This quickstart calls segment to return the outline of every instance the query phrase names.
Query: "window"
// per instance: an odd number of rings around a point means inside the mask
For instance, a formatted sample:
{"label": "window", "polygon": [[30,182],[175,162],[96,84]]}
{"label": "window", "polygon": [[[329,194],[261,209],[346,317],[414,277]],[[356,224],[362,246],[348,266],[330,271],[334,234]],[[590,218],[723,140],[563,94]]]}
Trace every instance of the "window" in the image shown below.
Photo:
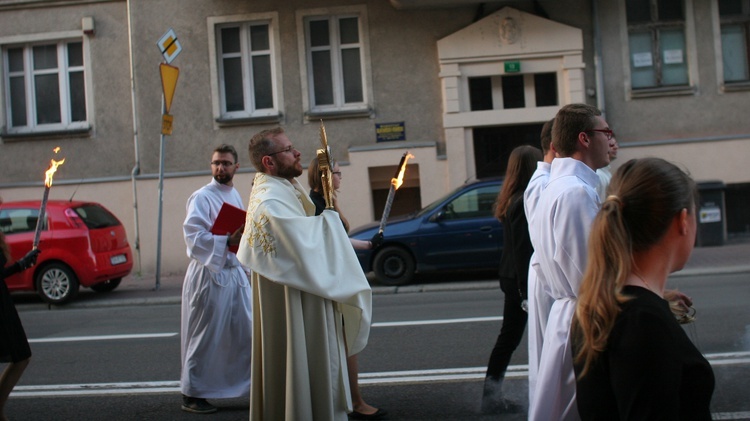
{"label": "window", "polygon": [[470,111],[477,111],[499,109],[511,109],[531,107],[558,106],[557,72],[550,73],[516,74],[497,76],[468,77],[469,103]]}
{"label": "window", "polygon": [[689,84],[686,50],[685,31],[685,13],[683,0],[626,0],[626,7],[630,60],[631,84],[633,89],[642,89],[680,86]]}
{"label": "window", "polygon": [[495,203],[498,193],[498,186],[484,186],[479,188],[467,191],[446,205],[446,210],[445,219],[462,219],[484,217],[492,217]]}
{"label": "window", "polygon": [[3,59],[5,71],[7,125],[9,133],[26,133],[82,129],[88,129],[87,115],[83,44],[81,40],[69,40],[56,42],[7,46],[3,48]]}
{"label": "window", "polygon": [[361,19],[358,14],[344,14],[340,15],[307,17],[304,21],[309,103],[311,112],[349,111],[362,111],[368,109],[365,76],[365,52]]}
{"label": "window", "polygon": [[222,119],[230,119],[275,116],[279,114],[276,98],[274,55],[270,21],[261,22],[245,22],[216,25],[216,46],[219,82],[220,114]]}
{"label": "window", "polygon": [[750,52],[748,49],[750,37],[750,0],[718,0],[721,31],[721,44],[724,82],[728,84],[740,82],[750,82],[749,61]]}

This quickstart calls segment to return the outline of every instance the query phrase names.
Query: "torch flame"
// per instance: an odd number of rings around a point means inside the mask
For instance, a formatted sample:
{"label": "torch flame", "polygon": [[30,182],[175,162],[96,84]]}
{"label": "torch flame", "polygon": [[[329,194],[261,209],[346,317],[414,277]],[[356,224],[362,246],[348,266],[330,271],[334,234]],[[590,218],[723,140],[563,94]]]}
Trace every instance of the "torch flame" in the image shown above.
{"label": "torch flame", "polygon": [[59,147],[55,147],[53,150],[54,153],[58,153],[59,152],[61,148],[58,146]]}
{"label": "torch flame", "polygon": [[397,191],[403,183],[403,178],[405,171],[407,162],[409,158],[414,158],[414,157],[411,153],[407,153],[404,158],[403,162],[399,170],[399,172],[397,178],[392,178],[391,183],[394,187]]}
{"label": "torch flame", "polygon": [[63,157],[63,159],[59,161],[55,161],[53,158],[50,163],[50,167],[45,173],[46,176],[45,181],[45,186],[47,187],[51,187],[54,173],[56,172],[58,166],[62,165],[64,163],[65,159]]}

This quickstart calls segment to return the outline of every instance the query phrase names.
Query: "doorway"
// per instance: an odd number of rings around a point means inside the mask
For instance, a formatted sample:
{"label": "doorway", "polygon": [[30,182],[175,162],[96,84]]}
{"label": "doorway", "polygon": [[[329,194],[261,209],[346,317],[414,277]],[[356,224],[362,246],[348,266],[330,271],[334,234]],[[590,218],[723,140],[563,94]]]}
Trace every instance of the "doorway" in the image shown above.
{"label": "doorway", "polygon": [[474,128],[473,133],[475,172],[475,178],[482,178],[505,175],[508,159],[512,150],[518,146],[525,145],[530,145],[541,149],[540,140],[540,135],[543,123],[518,125]]}

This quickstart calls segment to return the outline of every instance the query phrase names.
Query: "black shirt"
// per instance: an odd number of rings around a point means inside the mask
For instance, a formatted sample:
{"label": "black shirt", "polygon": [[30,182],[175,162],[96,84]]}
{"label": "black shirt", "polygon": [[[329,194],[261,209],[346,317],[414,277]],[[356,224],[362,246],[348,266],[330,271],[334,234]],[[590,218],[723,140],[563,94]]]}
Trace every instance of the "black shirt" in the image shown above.
{"label": "black shirt", "polygon": [[[580,378],[582,364],[575,364],[577,384],[577,404],[582,420],[711,420],[710,404],[714,386],[714,376],[711,366],[694,345],[674,317],[667,302],[650,291],[641,287],[625,286],[623,293],[634,298],[622,304],[604,351],[600,353],[586,375]],[[579,349],[574,338],[573,345],[575,355]]]}

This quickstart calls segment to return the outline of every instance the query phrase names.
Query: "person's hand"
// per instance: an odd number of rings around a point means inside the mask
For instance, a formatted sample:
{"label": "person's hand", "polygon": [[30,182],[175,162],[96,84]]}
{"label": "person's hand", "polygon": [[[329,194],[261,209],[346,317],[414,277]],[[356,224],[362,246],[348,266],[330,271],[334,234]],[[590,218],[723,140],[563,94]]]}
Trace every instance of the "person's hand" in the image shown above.
{"label": "person's hand", "polygon": [[29,268],[36,264],[37,257],[42,252],[37,249],[33,249],[28,252],[25,256],[18,260],[18,264],[20,268],[24,270]]}
{"label": "person's hand", "polygon": [[384,237],[382,232],[377,232],[370,240],[371,245],[371,249],[375,249],[380,246],[383,242],[384,241]]}
{"label": "person's hand", "polygon": [[242,226],[238,228],[235,232],[230,235],[229,236],[227,241],[228,245],[228,246],[233,245],[237,245],[240,243],[242,236],[244,232],[244,223]]}

